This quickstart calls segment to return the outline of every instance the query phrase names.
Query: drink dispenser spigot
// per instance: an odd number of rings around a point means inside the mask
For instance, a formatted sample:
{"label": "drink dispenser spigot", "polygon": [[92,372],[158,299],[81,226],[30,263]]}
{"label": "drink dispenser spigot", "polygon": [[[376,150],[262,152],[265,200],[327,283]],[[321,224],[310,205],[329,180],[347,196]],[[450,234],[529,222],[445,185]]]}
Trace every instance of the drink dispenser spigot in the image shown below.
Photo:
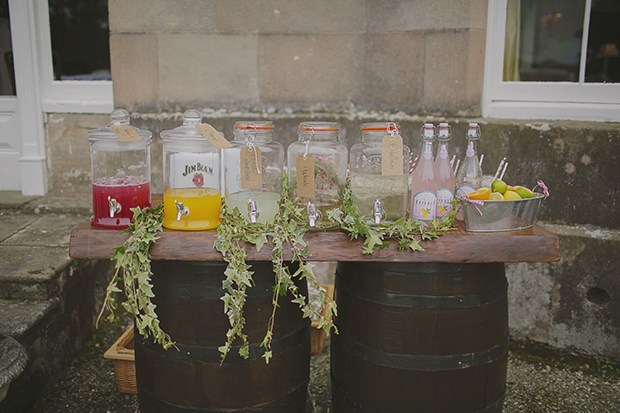
{"label": "drink dispenser spigot", "polygon": [[130,224],[133,217],[132,208],[145,208],[151,205],[150,183],[151,179],[150,160],[150,145],[152,132],[139,129],[130,125],[130,116],[126,110],[118,108],[111,113],[109,126],[87,132],[90,145],[93,199],[93,214],[91,218],[91,223],[96,226],[110,228],[127,228]]}
{"label": "drink dispenser spigot", "polygon": [[206,126],[215,134],[224,135],[214,130],[210,125],[202,124],[202,115],[199,110],[192,109],[185,111],[182,125],[171,130],[164,131],[160,133],[163,143],[164,191],[164,219],[163,226],[168,229],[187,230],[196,230],[215,229],[220,220],[221,204],[221,187],[220,183],[221,151],[206,138],[199,128]]}

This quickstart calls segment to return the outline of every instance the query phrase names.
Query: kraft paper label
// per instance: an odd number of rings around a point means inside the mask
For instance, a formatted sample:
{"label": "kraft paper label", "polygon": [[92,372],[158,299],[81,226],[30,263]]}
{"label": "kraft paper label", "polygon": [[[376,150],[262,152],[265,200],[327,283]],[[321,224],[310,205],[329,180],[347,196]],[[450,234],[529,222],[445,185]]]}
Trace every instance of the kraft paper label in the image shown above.
{"label": "kraft paper label", "polygon": [[195,125],[196,129],[213,145],[218,149],[223,149],[232,147],[229,141],[227,141],[212,125],[205,123]]}
{"label": "kraft paper label", "polygon": [[386,134],[382,139],[382,176],[396,176],[403,175],[403,141],[401,135],[394,135]]}
{"label": "kraft paper label", "polygon": [[117,137],[120,142],[125,142],[140,141],[141,139],[137,132],[129,125],[111,125],[110,127]]}
{"label": "kraft paper label", "polygon": [[258,173],[262,170],[261,158],[261,153],[259,147],[243,147],[240,152],[241,187],[243,189],[262,189],[262,175]]}
{"label": "kraft paper label", "polygon": [[315,163],[313,157],[310,155],[299,155],[296,160],[297,184],[297,196],[302,197],[307,197],[311,198],[315,197]]}

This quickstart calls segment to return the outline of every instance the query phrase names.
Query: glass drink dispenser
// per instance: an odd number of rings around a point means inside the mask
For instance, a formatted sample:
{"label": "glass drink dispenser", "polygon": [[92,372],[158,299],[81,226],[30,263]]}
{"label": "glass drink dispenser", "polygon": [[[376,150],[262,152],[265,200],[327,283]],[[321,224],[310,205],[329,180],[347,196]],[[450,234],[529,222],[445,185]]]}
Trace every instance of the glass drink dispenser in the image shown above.
{"label": "glass drink dispenser", "polygon": [[202,123],[202,116],[199,110],[190,109],[185,112],[182,126],[160,133],[163,142],[164,204],[164,219],[163,226],[168,229],[185,230],[203,230],[216,228],[220,220],[221,204],[220,176],[221,152],[195,127]]}
{"label": "glass drink dispenser", "polygon": [[327,217],[327,211],[340,207],[342,200],[342,192],[346,182],[346,177],[348,154],[346,146],[338,142],[338,124],[334,122],[302,122],[298,129],[298,141],[291,144],[287,150],[288,179],[291,194],[294,203],[307,209],[308,215],[308,225],[312,228],[328,228],[331,224]]}
{"label": "glass drink dispenser", "polygon": [[378,122],[376,123],[364,123],[361,127],[361,142],[354,144],[350,150],[349,172],[352,200],[359,210],[361,215],[365,216],[372,224],[390,224],[406,216],[408,203],[408,179],[410,160],[410,150],[403,142],[400,132],[400,126],[392,122]]}
{"label": "glass drink dispenser", "polygon": [[150,179],[150,145],[152,133],[129,125],[130,117],[127,111],[119,108],[114,110],[110,116],[111,124],[101,129],[91,130],[87,132],[90,144],[93,198],[93,215],[90,222],[96,226],[110,228],[128,228],[134,215],[130,208],[143,208],[151,206]]}
{"label": "glass drink dispenser", "polygon": [[265,223],[273,221],[278,210],[281,197],[281,183],[284,159],[284,150],[282,145],[278,142],[273,141],[273,133],[274,127],[272,121],[237,121],[234,126],[234,139],[231,143],[232,147],[224,150],[225,187],[225,199],[227,207],[231,213],[236,207],[240,214],[251,223]]}

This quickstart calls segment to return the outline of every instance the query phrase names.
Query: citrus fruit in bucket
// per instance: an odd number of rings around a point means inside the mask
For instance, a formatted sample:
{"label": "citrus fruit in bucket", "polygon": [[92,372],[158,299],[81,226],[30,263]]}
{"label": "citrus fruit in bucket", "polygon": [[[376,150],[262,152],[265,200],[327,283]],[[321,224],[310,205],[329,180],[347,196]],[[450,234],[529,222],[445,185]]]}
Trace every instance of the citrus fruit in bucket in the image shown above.
{"label": "citrus fruit in bucket", "polygon": [[529,198],[534,198],[535,196],[530,190],[524,187],[518,186],[520,187],[516,187],[516,191],[515,191],[520,197],[524,199]]}
{"label": "citrus fruit in bucket", "polygon": [[487,187],[482,187],[475,191],[469,193],[467,196],[469,199],[478,200],[488,200],[490,196],[491,192],[491,189]]}
{"label": "citrus fruit in bucket", "polygon": [[509,186],[503,181],[501,180],[494,180],[491,186],[492,191],[500,194],[504,194]]}
{"label": "citrus fruit in bucket", "polygon": [[521,199],[521,197],[517,192],[513,191],[509,191],[507,190],[503,196],[504,196],[504,200],[516,200]]}
{"label": "citrus fruit in bucket", "polygon": [[489,197],[489,200],[504,200],[504,198],[502,194],[498,192],[492,192]]}

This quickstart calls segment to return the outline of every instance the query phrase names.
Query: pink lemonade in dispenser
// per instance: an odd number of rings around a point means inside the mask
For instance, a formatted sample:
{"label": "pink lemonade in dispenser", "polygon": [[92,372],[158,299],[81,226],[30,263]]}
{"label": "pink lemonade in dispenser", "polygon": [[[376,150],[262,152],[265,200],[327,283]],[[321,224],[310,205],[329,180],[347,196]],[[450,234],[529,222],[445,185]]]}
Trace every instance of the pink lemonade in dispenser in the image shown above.
{"label": "pink lemonade in dispenser", "polygon": [[111,228],[125,227],[129,226],[133,217],[133,212],[129,209],[137,207],[142,208],[151,206],[150,187],[150,183],[145,177],[109,177],[98,179],[94,181],[92,186],[93,194],[93,215],[91,218],[91,223],[97,226]]}

